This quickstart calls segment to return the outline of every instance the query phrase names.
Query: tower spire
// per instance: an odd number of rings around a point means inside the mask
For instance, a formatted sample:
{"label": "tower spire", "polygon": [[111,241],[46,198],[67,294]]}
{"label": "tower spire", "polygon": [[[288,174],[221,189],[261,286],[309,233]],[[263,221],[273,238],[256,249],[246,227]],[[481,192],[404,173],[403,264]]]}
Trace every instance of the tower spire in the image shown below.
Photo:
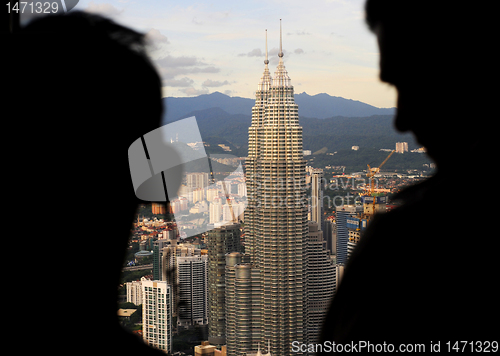
{"label": "tower spire", "polygon": [[268,57],[268,51],[267,36],[267,29],[265,30],[266,32],[266,40],[265,55],[265,60],[264,62],[267,66],[269,62]]}
{"label": "tower spire", "polygon": [[[265,31],[266,39],[265,58],[264,62],[265,66],[263,75],[259,84],[258,89],[259,92],[264,91],[268,91],[272,81],[268,65],[269,64],[268,55],[267,34],[267,28]],[[266,97],[265,101],[266,99],[267,101],[267,95]]]}
{"label": "tower spire", "polygon": [[282,31],[281,18],[280,21],[280,46],[279,50],[278,57],[282,58],[283,57],[282,46]]}

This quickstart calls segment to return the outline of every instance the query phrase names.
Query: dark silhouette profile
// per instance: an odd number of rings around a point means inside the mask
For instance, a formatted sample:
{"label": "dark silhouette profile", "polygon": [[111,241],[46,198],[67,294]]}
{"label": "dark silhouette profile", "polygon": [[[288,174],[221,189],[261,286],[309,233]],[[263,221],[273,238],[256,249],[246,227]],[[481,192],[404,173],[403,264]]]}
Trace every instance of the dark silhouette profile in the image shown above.
{"label": "dark silhouette profile", "polygon": [[101,355],[160,355],[165,353],[145,345],[142,340],[119,327],[117,312],[117,289],[135,212],[140,202],[135,195],[131,180],[127,153],[129,145],[143,135],[159,127],[162,114],[161,80],[145,53],[144,35],[99,16],[75,11],[64,15],[57,15],[35,20],[3,42],[9,56],[9,65],[2,68],[9,89],[4,106],[4,121],[16,125],[9,133],[12,137],[8,159],[16,162],[9,174],[15,181],[15,195],[20,204],[16,206],[15,214],[22,216],[16,226],[19,236],[33,236],[17,245],[26,252],[19,261],[21,269],[15,271],[14,282],[23,292],[16,301],[16,306],[26,314],[15,319],[22,324],[30,320],[30,327],[24,330],[34,336],[35,344],[16,345],[34,351],[47,350],[55,352]]}
{"label": "dark silhouette profile", "polygon": [[[492,78],[494,65],[488,53],[490,44],[493,40],[492,17],[482,8],[445,2],[422,2],[391,0],[368,0],[365,7],[367,24],[377,37],[380,50],[380,79],[396,87],[398,96],[395,126],[399,131],[411,131],[438,166],[434,176],[401,192],[398,198],[402,203],[400,207],[374,217],[347,263],[344,275],[325,320],[320,342],[331,341],[342,344],[360,341],[376,343],[401,343],[423,343],[427,352],[440,341],[441,351],[449,351],[445,342],[468,341],[497,341],[500,334],[498,323],[499,315],[498,266],[496,214],[487,212],[492,192],[486,188],[492,177],[487,171],[495,167],[494,160],[492,108],[494,89],[488,79]],[[476,349],[467,346],[466,350],[478,350],[484,343]]]}

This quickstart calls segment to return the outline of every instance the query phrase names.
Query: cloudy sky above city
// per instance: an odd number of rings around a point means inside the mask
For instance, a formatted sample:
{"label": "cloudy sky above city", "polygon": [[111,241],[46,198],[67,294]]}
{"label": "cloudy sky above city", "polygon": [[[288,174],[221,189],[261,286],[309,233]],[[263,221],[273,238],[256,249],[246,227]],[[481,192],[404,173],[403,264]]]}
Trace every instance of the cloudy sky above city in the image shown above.
{"label": "cloudy sky above city", "polygon": [[395,90],[378,79],[378,66],[379,54],[375,37],[367,28],[364,21],[364,0],[283,0],[219,1],[117,0],[81,0],[75,9],[104,14],[119,23],[148,34],[150,41],[149,52],[163,78],[164,96],[184,97],[210,93],[217,91],[233,96],[252,98],[264,68],[265,30],[268,34],[268,45],[271,74],[275,71],[278,59],[280,17],[282,20],[284,61],[296,93],[306,92],[311,95],[323,93],[361,101],[379,107],[395,107]]}

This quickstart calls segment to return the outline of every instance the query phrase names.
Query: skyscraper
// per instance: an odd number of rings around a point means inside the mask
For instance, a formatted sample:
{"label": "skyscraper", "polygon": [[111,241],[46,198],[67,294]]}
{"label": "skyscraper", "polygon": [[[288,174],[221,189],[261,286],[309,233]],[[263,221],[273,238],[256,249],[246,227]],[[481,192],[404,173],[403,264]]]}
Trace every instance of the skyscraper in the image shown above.
{"label": "skyscraper", "polygon": [[252,265],[244,262],[243,259],[247,257],[238,252],[234,252],[226,255],[225,279],[226,283],[226,309],[228,312],[226,323],[227,351],[228,355],[250,355],[253,353],[249,351],[255,349],[254,345],[261,338],[260,330],[261,312],[261,297],[260,274],[258,270],[252,267]]}
{"label": "skyscraper", "polygon": [[[181,296],[180,282],[178,258],[191,257],[195,256],[201,259],[202,254],[201,250],[190,244],[178,244],[176,239],[172,239],[170,245],[161,249],[161,264],[159,269],[161,270],[160,276],[162,281],[167,281],[172,291],[173,309],[173,317],[176,317],[178,322],[183,318],[179,317],[180,298]],[[184,290],[186,296],[190,295],[189,290]],[[204,287],[207,287],[206,282]],[[187,288],[185,285],[183,288]],[[153,267],[153,273],[154,271],[154,266]]]}
{"label": "skyscraper", "polygon": [[[280,22],[280,37],[279,62],[273,78],[271,78],[268,66],[266,31],[266,54],[264,73],[256,91],[256,101],[252,111],[252,123],[249,129],[249,148],[246,166],[247,197],[249,202],[245,215],[245,230],[246,238],[245,253],[249,255],[252,271],[250,275],[258,274],[260,281],[260,303],[252,303],[260,307],[260,320],[251,320],[259,329],[260,340],[252,340],[252,349],[245,352],[257,351],[258,342],[267,345],[269,340],[272,355],[292,355],[292,341],[305,342],[307,338],[306,323],[306,265],[307,252],[306,242],[308,231],[305,189],[305,162],[302,149],[302,128],[299,124],[298,107],[295,103],[293,87],[283,62],[281,27]],[[232,349],[228,340],[228,350]]]}
{"label": "skyscraper", "polygon": [[336,229],[337,227],[336,236],[336,262],[339,264],[344,264],[347,262],[348,252],[348,248],[349,232],[347,228],[347,221],[348,217],[355,215],[355,208],[351,206],[344,206],[342,207],[337,207],[336,218]]}
{"label": "skyscraper", "polygon": [[323,238],[323,232],[319,229],[319,225],[314,221],[309,221],[308,252],[308,286],[307,284],[308,292],[307,308],[308,316],[308,343],[315,343],[319,342],[319,336],[330,302],[335,290],[336,274],[336,269],[325,247],[326,243]]}
{"label": "skyscraper", "polygon": [[323,230],[323,194],[324,174],[322,169],[313,169],[311,173],[311,221],[315,221],[317,223],[321,230]]}
{"label": "skyscraper", "polygon": [[177,323],[178,326],[205,325],[208,323],[208,255],[202,255],[200,256],[177,257],[177,279],[179,294],[179,300],[180,302]]}
{"label": "skyscraper", "polygon": [[224,345],[226,342],[226,287],[225,282],[226,254],[233,252],[241,252],[240,235],[240,224],[234,223],[215,228],[207,232],[208,262],[208,290],[209,294],[208,298],[209,306],[208,310],[209,332],[208,341],[214,345]]}
{"label": "skyscraper", "polygon": [[144,280],[142,284],[143,307],[142,311],[143,331],[143,338],[146,343],[168,353],[172,351],[172,296],[170,286],[164,281],[150,281]]}
{"label": "skyscraper", "polygon": [[187,187],[192,191],[199,188],[203,188],[205,189],[209,184],[209,177],[208,173],[204,172],[197,172],[193,173],[190,173],[186,174]]}

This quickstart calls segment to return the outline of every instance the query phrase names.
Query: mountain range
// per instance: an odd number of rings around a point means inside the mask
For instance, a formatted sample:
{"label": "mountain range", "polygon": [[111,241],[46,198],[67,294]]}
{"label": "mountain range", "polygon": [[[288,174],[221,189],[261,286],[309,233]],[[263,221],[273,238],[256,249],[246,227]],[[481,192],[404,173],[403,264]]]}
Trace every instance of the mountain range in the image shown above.
{"label": "mountain range", "polygon": [[[421,146],[415,140],[412,134],[397,132],[393,125],[395,108],[382,109],[357,101],[320,94],[312,96],[304,93],[295,95],[295,100],[299,107],[299,122],[303,129],[303,148],[312,152],[322,162],[326,159],[335,163],[344,164],[342,157],[348,157],[352,162],[352,146],[360,146],[356,154],[360,162],[382,161],[388,153],[379,151],[381,148],[394,150],[396,142],[408,142],[410,150]],[[252,99],[232,97],[217,92],[210,94],[187,98],[164,98],[166,106],[163,124],[175,121],[179,119],[195,116],[203,140],[211,146],[206,151],[211,154],[225,152],[217,145],[224,144],[231,148],[230,154],[242,157],[247,155],[248,143],[248,128],[251,124],[251,110],[255,103]],[[339,152],[333,156],[325,155]],[[394,164],[398,161],[393,159]]]}
{"label": "mountain range", "polygon": [[[396,108],[378,108],[368,104],[358,101],[329,95],[324,93],[311,95],[304,93],[294,95],[295,101],[299,107],[299,116],[304,117],[322,119],[336,116],[353,117],[365,117],[375,115],[393,115]],[[201,95],[196,97],[168,97],[164,98],[164,103],[166,108],[166,112],[164,118],[164,123],[171,122],[183,117],[190,112],[213,108],[217,107],[229,114],[236,114],[251,115],[251,110],[255,103],[255,99],[228,96],[219,92]]]}

